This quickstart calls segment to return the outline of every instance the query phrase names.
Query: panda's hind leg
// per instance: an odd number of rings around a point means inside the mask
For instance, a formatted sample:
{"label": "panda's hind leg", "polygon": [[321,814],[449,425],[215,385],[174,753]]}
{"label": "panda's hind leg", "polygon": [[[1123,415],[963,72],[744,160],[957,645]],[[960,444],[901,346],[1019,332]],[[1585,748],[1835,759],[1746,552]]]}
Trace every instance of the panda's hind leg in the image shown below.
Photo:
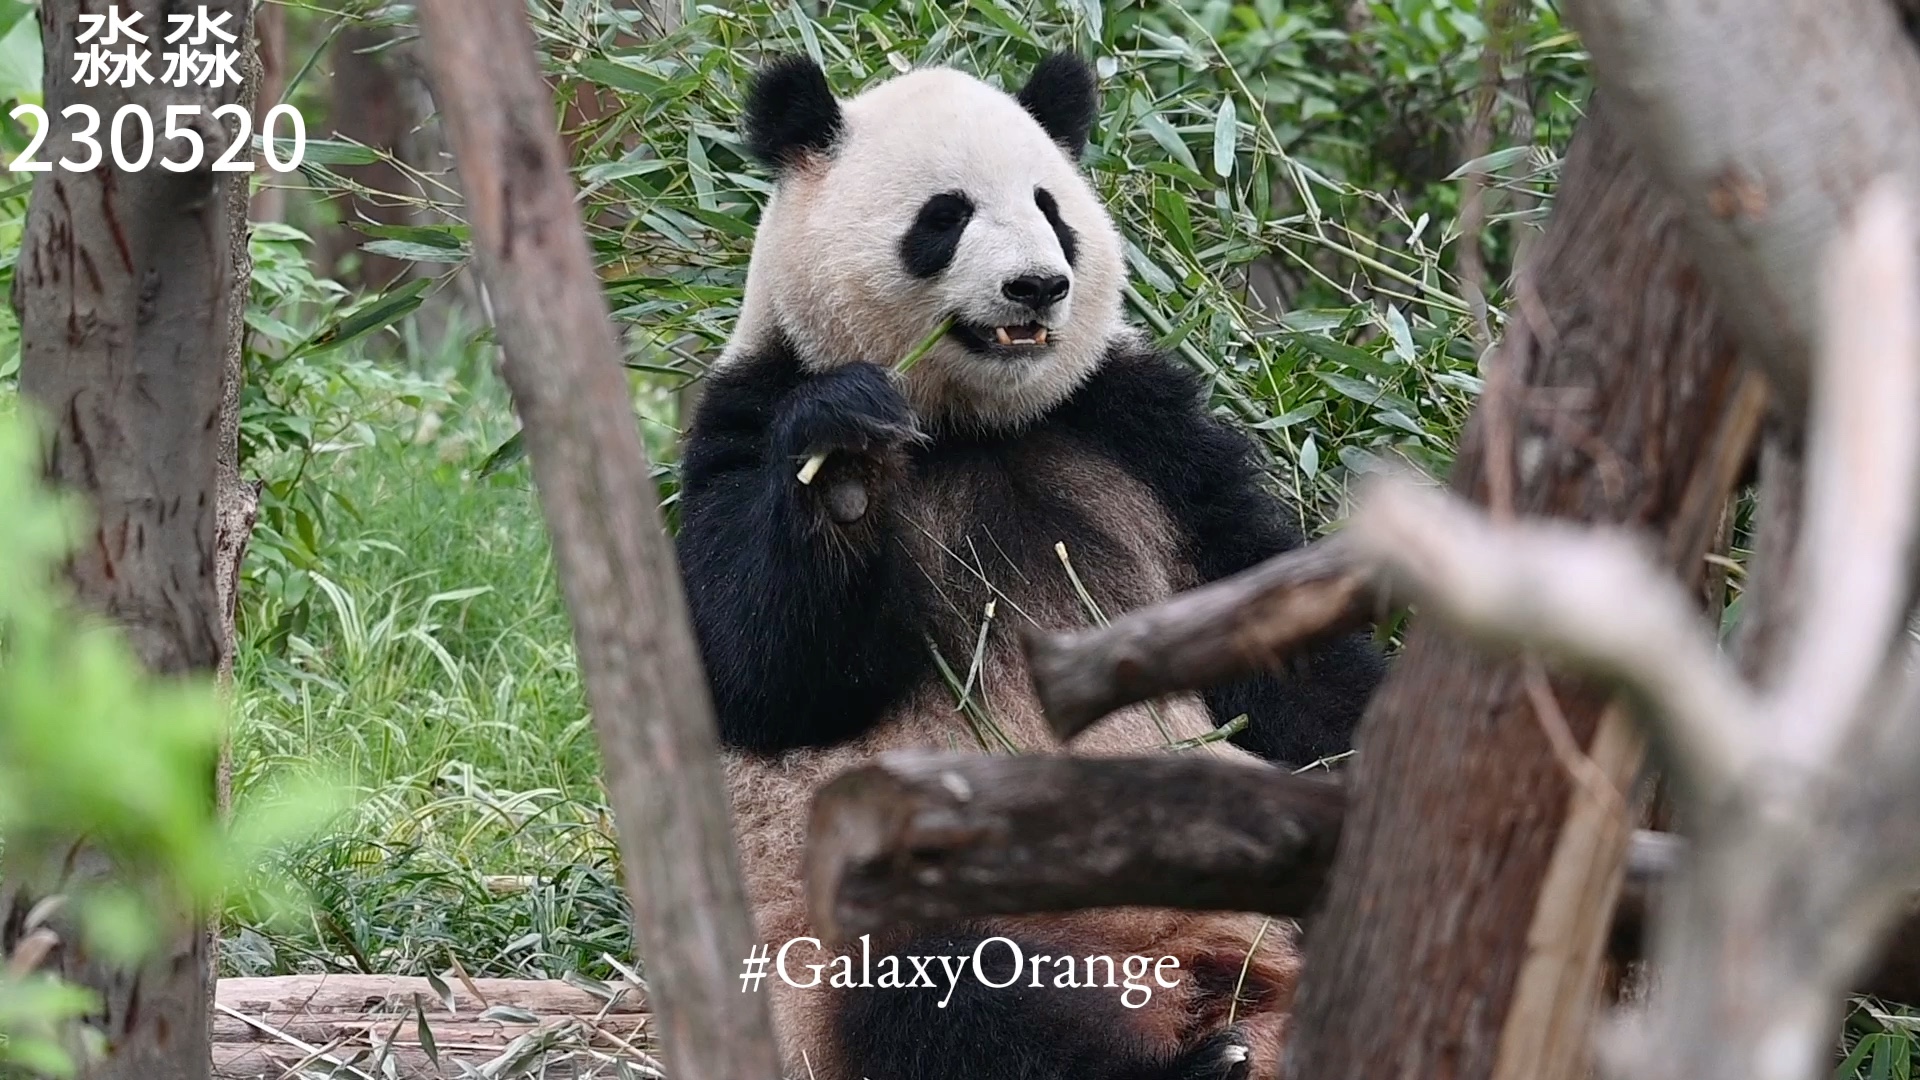
{"label": "panda's hind leg", "polygon": [[880,964],[886,955],[968,957],[966,969],[951,986],[938,964],[930,965],[937,987],[846,990],[835,1027],[847,1078],[871,1080],[1255,1080],[1249,1041],[1238,1030],[1221,1031],[1193,1045],[1185,1009],[1127,1009],[1114,989],[1102,987],[1059,988],[1012,971],[1012,953],[997,942],[981,952],[981,968],[988,981],[1007,986],[985,986],[974,976],[971,958],[980,943],[996,936],[1016,941],[1028,957],[1045,948],[1012,935],[971,929],[921,936],[874,959]]}

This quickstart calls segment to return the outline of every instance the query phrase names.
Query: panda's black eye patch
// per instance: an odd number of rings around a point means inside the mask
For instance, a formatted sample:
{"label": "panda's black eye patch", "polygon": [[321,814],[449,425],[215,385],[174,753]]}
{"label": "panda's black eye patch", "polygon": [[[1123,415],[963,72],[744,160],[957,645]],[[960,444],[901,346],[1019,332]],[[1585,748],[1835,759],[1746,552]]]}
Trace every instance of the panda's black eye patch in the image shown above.
{"label": "panda's black eye patch", "polygon": [[1056,199],[1043,187],[1035,188],[1035,202],[1053,230],[1061,247],[1063,255],[1070,267],[1077,266],[1077,233],[1065,223],[1060,214]]}
{"label": "panda's black eye patch", "polygon": [[946,268],[954,257],[961,237],[974,212],[974,204],[961,192],[945,192],[931,197],[921,207],[912,226],[902,238],[900,245],[901,258],[908,273],[919,278],[932,277]]}

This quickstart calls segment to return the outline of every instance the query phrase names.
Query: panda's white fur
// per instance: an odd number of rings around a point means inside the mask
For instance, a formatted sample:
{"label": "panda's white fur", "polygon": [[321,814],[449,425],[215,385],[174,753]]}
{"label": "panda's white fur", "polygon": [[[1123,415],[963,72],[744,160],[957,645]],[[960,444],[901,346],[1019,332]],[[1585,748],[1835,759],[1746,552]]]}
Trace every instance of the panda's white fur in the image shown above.
{"label": "panda's white fur", "polygon": [[[820,156],[784,175],[763,215],[753,248],[742,314],[726,357],[751,353],[775,327],[788,333],[811,368],[854,362],[893,364],[953,313],[987,326],[1028,321],[1000,293],[1004,279],[1033,271],[1065,274],[1072,283],[1066,301],[1047,318],[1050,346],[1044,357],[1018,366],[976,355],[951,338],[940,342],[908,379],[908,398],[925,419],[956,418],[990,427],[1022,424],[1060,401],[1088,376],[1120,333],[1124,265],[1120,235],[1082,172],[1012,96],[957,70],[933,67],[892,78],[843,103],[844,141],[831,157]],[[928,194],[950,188],[965,190],[977,206],[950,268],[935,279],[917,279],[904,272],[891,239],[907,232]],[[1078,239],[1078,256],[1071,266],[1034,198],[1035,187],[1047,188]]]}
{"label": "panda's white fur", "polygon": [[[1208,416],[1190,374],[1159,355],[1121,316],[1124,264],[1120,234],[1075,161],[1092,107],[1092,75],[1076,62],[1038,70],[1018,98],[949,68],[913,71],[836,102],[817,67],[790,64],[755,92],[761,153],[778,177],[756,235],[741,318],[690,432],[683,474],[682,567],[721,721],[737,837],[759,934],[773,948],[810,932],[800,874],[812,796],[837,774],[892,749],[928,749],[1057,751],[1032,693],[1016,630],[1086,626],[1083,587],[1108,615],[1159,601],[1299,543],[1276,501],[1262,491],[1248,443]],[[903,1043],[847,1046],[848,994],[769,983],[791,1075],[856,1080],[863,1064],[871,1080],[1072,1076],[1265,1080],[1277,1075],[1281,1032],[1299,965],[1294,927],[1248,915],[1137,910],[992,920],[988,927],[1076,955],[1178,955],[1186,978],[1142,1009],[1093,1015],[1033,1004],[1018,1022],[994,1018],[1000,1003],[939,1013]],[[1212,731],[1222,708],[1249,711],[1257,726],[1319,723],[1344,741],[1375,675],[1371,659],[1341,661],[1295,683],[1263,682],[1238,699],[1185,695],[1110,716],[1074,743],[1076,754],[1137,755]],[[962,191],[973,213],[936,273],[910,273],[901,246],[933,196]],[[1043,323],[1045,345],[997,351],[945,337],[902,382],[880,375],[949,315],[981,327]],[[1001,734],[982,738],[925,663],[927,640],[946,651]],[[1003,285],[1021,275],[1066,276],[1066,297],[1037,316],[1010,301]],[[797,483],[798,454],[833,451],[812,487]],[[863,491],[852,512],[828,504],[822,492],[845,479]],[[989,600],[995,608],[977,671],[966,670]],[[1239,747],[1217,742],[1201,752],[1246,758]],[[915,1059],[919,1035],[946,1048]],[[1066,547],[1079,581],[1053,553]],[[1035,199],[1044,188],[1059,225]]]}

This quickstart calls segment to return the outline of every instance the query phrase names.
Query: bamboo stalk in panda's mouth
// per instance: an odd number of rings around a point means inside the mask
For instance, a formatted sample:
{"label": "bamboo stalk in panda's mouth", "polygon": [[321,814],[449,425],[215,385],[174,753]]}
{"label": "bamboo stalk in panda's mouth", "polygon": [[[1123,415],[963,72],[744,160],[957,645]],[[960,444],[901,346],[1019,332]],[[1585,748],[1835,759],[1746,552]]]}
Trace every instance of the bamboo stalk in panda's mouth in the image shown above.
{"label": "bamboo stalk in panda's mouth", "polygon": [[[904,376],[925,357],[954,326],[956,320],[949,316],[895,364],[892,369],[895,374]],[[810,485],[824,464],[828,454],[822,453],[810,456],[796,475],[801,485]]]}

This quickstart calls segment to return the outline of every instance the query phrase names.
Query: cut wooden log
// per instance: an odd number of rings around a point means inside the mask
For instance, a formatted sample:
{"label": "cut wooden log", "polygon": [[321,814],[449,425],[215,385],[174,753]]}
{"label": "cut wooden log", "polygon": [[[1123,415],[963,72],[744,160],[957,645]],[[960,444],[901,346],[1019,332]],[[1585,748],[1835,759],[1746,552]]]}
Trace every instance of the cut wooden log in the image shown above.
{"label": "cut wooden log", "polygon": [[[1348,809],[1349,794],[1333,779],[1195,754],[1113,758],[899,752],[843,774],[815,796],[805,882],[812,922],[827,939],[845,941],[905,924],[931,924],[978,917],[1135,906],[1247,911],[1299,920],[1320,908]],[[1686,843],[1677,836],[1640,830],[1627,843],[1622,887],[1604,948],[1616,962],[1643,957],[1652,898],[1685,858]],[[1855,992],[1899,1002],[1920,1002],[1920,896],[1914,909]]]}
{"label": "cut wooden log", "polygon": [[474,1014],[498,1005],[540,1014],[595,1015],[637,1015],[646,1013],[645,992],[624,981],[608,985],[616,996],[612,1000],[564,980],[460,979],[450,976],[443,981],[453,997],[453,1011],[449,1010],[429,979],[403,976],[327,974],[253,978],[226,978],[218,982],[218,1003],[248,1015],[320,1013],[370,1014],[413,1009],[416,996],[424,1003],[428,1017]]}
{"label": "cut wooden log", "polygon": [[988,756],[902,752],[842,775],[815,796],[805,870],[811,920],[825,938],[839,941],[907,921],[1070,910],[1100,906],[1150,906],[1303,916],[1317,900],[1331,865],[1347,798],[1330,780],[1296,777],[1266,765],[1187,753],[1119,758],[1042,755]]}
{"label": "cut wooden log", "polygon": [[304,975],[285,977],[224,979],[218,985],[213,1028],[213,1077],[217,1080],[278,1080],[289,1077],[336,1077],[345,1080],[422,1080],[467,1075],[462,1065],[478,1070],[505,1057],[539,1064],[532,1074],[564,1080],[623,1076],[656,1074],[645,992],[625,982],[608,985],[608,996],[563,980],[445,979],[452,1008],[428,979],[396,976]]}
{"label": "cut wooden log", "polygon": [[1270,668],[1306,645],[1361,626],[1382,603],[1368,575],[1357,568],[1337,536],[1296,549],[1239,574],[1180,595],[1164,603],[1117,618],[1109,626],[1077,632],[1025,631],[1022,639],[1037,697],[1056,737],[1065,742],[1118,708],[1172,693],[1210,686]]}

